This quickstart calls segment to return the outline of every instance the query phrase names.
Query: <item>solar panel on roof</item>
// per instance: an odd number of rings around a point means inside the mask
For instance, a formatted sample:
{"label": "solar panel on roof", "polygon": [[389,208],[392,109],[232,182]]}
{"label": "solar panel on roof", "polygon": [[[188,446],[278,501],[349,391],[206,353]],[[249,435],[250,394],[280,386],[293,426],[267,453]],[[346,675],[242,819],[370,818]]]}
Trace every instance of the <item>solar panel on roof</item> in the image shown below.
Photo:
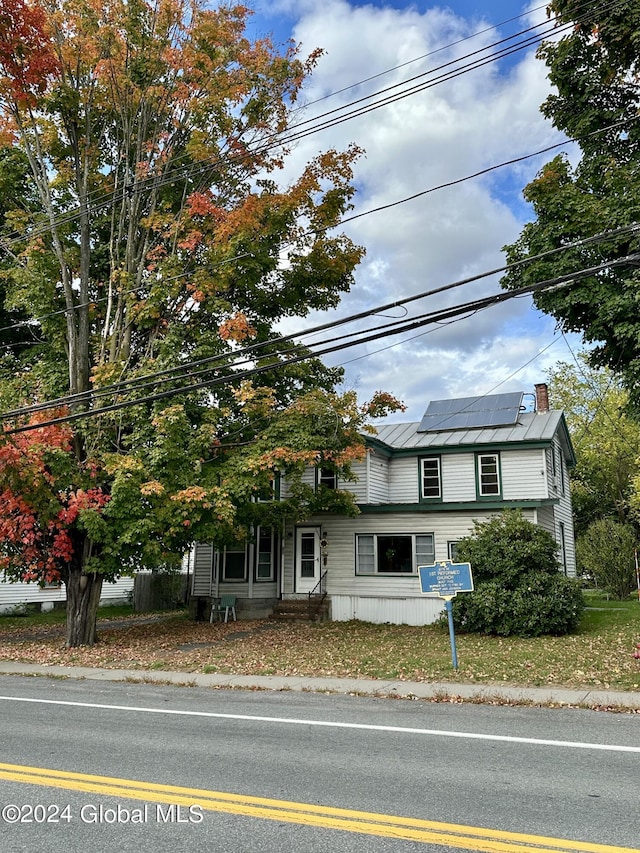
{"label": "solar panel on roof", "polygon": [[523,391],[500,394],[447,400],[431,401],[417,431],[422,432],[429,432],[515,425],[522,405]]}

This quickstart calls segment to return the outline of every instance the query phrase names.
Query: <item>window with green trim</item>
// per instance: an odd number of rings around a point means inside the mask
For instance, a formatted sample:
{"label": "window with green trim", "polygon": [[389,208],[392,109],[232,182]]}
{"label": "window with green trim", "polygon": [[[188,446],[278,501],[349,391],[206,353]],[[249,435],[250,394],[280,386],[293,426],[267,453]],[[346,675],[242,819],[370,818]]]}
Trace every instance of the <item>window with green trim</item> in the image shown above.
{"label": "window with green trim", "polygon": [[424,500],[440,500],[442,496],[441,471],[441,464],[440,457],[430,457],[420,459],[421,491],[421,498]]}
{"label": "window with green trim", "polygon": [[280,472],[274,472],[269,480],[268,485],[261,489],[258,493],[256,499],[260,502],[280,501],[280,496],[281,476]]}
{"label": "window with green trim", "polygon": [[334,490],[338,488],[337,475],[335,471],[329,468],[322,467],[316,469],[316,488],[319,486],[323,486],[326,488]]}
{"label": "window with green trim", "polygon": [[499,453],[480,453],[476,455],[478,495],[480,497],[499,497],[501,493],[500,458]]}
{"label": "window with green trim", "polygon": [[356,575],[379,575],[383,574],[400,575],[416,574],[418,565],[432,565],[435,561],[434,534],[360,534],[356,536]]}
{"label": "window with green trim", "polygon": [[275,580],[275,574],[277,547],[277,536],[271,527],[258,527],[256,538],[256,572],[255,576],[256,582],[268,582]]}

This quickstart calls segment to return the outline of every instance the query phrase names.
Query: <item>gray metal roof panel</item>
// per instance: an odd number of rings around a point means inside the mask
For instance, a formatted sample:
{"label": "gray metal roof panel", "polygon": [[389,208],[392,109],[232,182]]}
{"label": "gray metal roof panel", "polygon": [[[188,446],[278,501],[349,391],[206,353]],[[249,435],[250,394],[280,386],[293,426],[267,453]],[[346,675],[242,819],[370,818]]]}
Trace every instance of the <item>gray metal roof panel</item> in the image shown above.
{"label": "gray metal roof panel", "polygon": [[448,430],[433,432],[424,432],[419,430],[420,422],[400,423],[377,426],[377,439],[392,449],[413,449],[497,444],[542,441],[551,441],[557,430],[562,418],[562,412],[557,409],[543,413],[529,412],[520,412],[517,424],[503,426]]}

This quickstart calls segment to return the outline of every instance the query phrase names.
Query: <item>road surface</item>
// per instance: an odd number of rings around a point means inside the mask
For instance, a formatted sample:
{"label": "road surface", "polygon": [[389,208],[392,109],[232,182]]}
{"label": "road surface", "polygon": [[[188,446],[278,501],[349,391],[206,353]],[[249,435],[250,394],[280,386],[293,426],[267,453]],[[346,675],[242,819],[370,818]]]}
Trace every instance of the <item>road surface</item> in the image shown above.
{"label": "road surface", "polygon": [[212,690],[144,684],[103,683],[0,676],[0,838],[2,851],[108,851],[119,849],[175,853],[182,850],[233,853],[298,853],[467,850],[500,853],[533,850],[617,853],[623,848],[640,851],[640,720],[637,715],[565,709],[458,704],[285,692]]}

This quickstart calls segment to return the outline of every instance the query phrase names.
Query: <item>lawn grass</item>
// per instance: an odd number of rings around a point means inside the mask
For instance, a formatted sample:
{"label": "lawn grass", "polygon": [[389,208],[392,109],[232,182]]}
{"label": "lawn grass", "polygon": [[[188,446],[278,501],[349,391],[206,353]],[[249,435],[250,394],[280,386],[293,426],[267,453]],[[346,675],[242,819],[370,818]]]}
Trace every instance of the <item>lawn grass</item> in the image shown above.
{"label": "lawn grass", "polygon": [[[42,612],[27,612],[23,615],[17,615],[13,613],[0,613],[0,637],[3,630],[12,629],[18,629],[29,630],[37,628],[45,629],[50,626],[64,626],[66,619],[66,609],[62,607]],[[98,616],[101,621],[133,616],[133,605],[124,605],[107,605],[99,608]]]}
{"label": "lawn grass", "polygon": [[[263,620],[233,623],[195,623],[183,612],[166,615],[148,624],[138,624],[112,608],[100,609],[99,642],[94,648],[64,649],[62,637],[38,637],[46,626],[40,616],[0,619],[0,658],[40,663],[139,669],[162,669],[190,672],[221,672],[238,674],[324,676],[519,685],[640,690],[640,661],[632,656],[640,637],[640,604],[637,599],[618,602],[591,596],[578,632],[569,636],[526,639],[485,636],[460,633],[456,636],[459,668],[453,671],[448,630],[443,626],[376,625],[362,622],[276,623]],[[100,627],[106,618],[120,618],[120,627]]]}

